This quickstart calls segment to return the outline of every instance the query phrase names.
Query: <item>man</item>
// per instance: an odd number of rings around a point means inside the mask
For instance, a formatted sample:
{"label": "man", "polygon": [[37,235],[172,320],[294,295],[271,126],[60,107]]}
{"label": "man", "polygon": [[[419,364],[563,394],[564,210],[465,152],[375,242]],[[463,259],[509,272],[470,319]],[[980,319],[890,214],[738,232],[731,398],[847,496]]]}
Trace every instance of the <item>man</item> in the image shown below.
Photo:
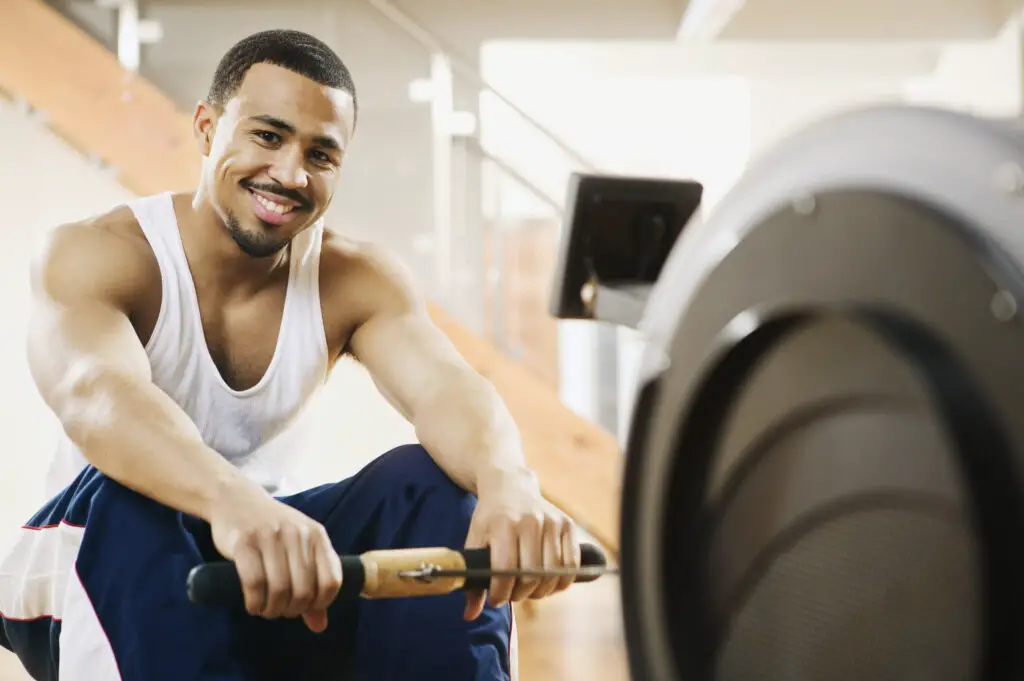
{"label": "man", "polygon": [[[57,680],[192,681],[258,679],[400,679],[488,680],[514,677],[510,655],[511,601],[540,598],[567,587],[568,581],[494,579],[487,594],[331,603],[344,577],[336,554],[412,546],[489,547],[496,567],[576,566],[579,549],[572,522],[542,499],[535,477],[525,466],[516,426],[491,385],[470,369],[430,319],[414,284],[389,254],[324,229],[321,219],[331,202],[356,123],[355,88],[342,61],[320,40],[292,30],[253,34],[230,49],[216,70],[208,98],[194,110],[193,133],[205,163],[195,192],[145,197],[100,216],[54,229],[33,268],[33,316],[27,356],[39,390],[63,426],[64,437],[52,475],[60,491],[27,525],[0,567],[1,643],[16,652],[35,679]],[[366,366],[384,395],[414,424],[420,443],[387,453],[349,480],[286,496],[287,463],[294,450],[292,425],[338,358],[348,353]],[[195,606],[186,599],[185,580],[192,566],[222,557],[234,561],[242,578],[247,614]]]}

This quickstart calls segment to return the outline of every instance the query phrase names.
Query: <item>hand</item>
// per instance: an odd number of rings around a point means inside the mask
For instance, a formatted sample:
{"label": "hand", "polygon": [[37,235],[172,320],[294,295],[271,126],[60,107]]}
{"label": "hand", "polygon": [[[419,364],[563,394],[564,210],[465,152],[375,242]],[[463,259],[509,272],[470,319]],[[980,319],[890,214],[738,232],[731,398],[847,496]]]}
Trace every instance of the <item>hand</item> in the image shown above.
{"label": "hand", "polygon": [[323,632],[327,626],[327,609],[340,589],[342,578],[340,561],[323,526],[297,510],[278,501],[257,486],[242,483],[222,494],[209,514],[213,540],[218,551],[226,558],[234,562],[241,578],[247,612],[269,619],[302,616],[307,626],[314,632]]}
{"label": "hand", "polygon": [[[503,478],[481,487],[478,494],[478,503],[471,522],[465,548],[490,548],[492,569],[579,567],[580,562],[580,548],[574,524],[569,518],[542,497],[535,479],[531,474]],[[489,588],[489,602],[493,606],[530,599],[539,599],[564,590],[575,580],[570,576],[543,579],[537,578],[493,578]],[[476,618],[482,613],[488,593],[468,592],[464,617],[468,621]]]}

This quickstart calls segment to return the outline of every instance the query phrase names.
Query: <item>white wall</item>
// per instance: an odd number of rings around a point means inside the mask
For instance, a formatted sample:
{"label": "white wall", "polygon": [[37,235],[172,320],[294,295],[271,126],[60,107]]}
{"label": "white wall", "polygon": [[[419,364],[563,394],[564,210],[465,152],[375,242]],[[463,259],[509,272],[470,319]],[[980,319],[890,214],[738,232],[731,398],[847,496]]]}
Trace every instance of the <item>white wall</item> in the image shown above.
{"label": "white wall", "polygon": [[997,37],[990,41],[950,43],[944,47],[937,69],[930,76],[911,79],[905,82],[903,93],[908,102],[939,105],[983,116],[1015,117],[1020,115],[1022,106],[1022,62],[1021,23],[1019,18],[1007,22]]}
{"label": "white wall", "polygon": [[[0,430],[5,436],[0,458],[3,487],[0,491],[0,541],[31,515],[42,501],[42,482],[59,426],[39,397],[25,363],[24,339],[29,310],[27,302],[28,261],[41,233],[52,226],[98,213],[131,197],[130,193],[50,132],[42,123],[35,122],[6,100],[0,101],[0,200],[6,207],[0,234],[0,282],[4,292],[0,299],[0,317],[7,329],[0,337]],[[349,475],[387,448],[414,440],[411,426],[381,398],[363,369],[350,361],[341,363],[310,413],[314,437],[300,469],[305,483],[313,484]]]}
{"label": "white wall", "polygon": [[[750,101],[745,81],[738,77],[640,72],[626,68],[619,71],[592,69],[578,59],[572,44],[560,50],[542,46],[498,42],[485,45],[481,51],[481,70],[485,77],[529,114],[583,154],[603,172],[701,179],[711,196],[733,182],[746,157],[748,140],[745,130],[750,116]],[[516,167],[530,170],[531,178],[556,199],[564,198],[566,174],[575,167],[565,154],[533,132],[526,123],[504,105],[485,95],[481,98],[480,129],[482,144]],[[549,211],[509,182],[500,205],[506,217]]]}
{"label": "white wall", "polygon": [[965,39],[986,39],[995,32],[1017,0],[752,0],[739,3],[740,8],[717,37],[728,41],[753,40],[777,42],[837,41],[879,42],[891,40],[942,41]]}
{"label": "white wall", "polygon": [[935,69],[930,73],[909,77],[899,74],[871,73],[859,78],[830,79],[826,77],[775,79],[752,79],[752,153],[756,154],[815,119],[853,107],[886,102],[897,102],[950,108],[985,116],[1019,116],[1022,107],[1021,42],[1019,20],[1010,20],[997,37],[990,40],[941,44]]}
{"label": "white wall", "polygon": [[5,130],[0,142],[0,196],[6,208],[0,235],[0,274],[3,280],[3,294],[0,298],[0,316],[6,328],[0,336],[0,374],[5,378],[0,386],[0,431],[6,436],[0,455],[3,489],[0,495],[0,537],[28,518],[41,501],[43,477],[56,436],[56,423],[38,395],[27,369],[24,343],[28,314],[28,269],[30,257],[42,231],[48,227],[103,210],[130,197],[129,192],[89,164],[81,155],[50,133],[43,125],[28,118],[6,100],[0,100],[0,129]]}
{"label": "white wall", "polygon": [[876,75],[855,79],[830,80],[826,78],[750,79],[753,115],[750,122],[751,138],[751,158],[756,156],[809,123],[850,108],[868,104],[902,101],[902,79]]}

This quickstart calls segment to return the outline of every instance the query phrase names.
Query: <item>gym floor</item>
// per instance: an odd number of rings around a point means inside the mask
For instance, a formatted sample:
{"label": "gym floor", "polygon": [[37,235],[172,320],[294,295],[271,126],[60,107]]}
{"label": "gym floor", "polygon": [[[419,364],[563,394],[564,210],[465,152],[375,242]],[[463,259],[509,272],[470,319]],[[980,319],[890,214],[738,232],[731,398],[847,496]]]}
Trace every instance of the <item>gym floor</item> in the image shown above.
{"label": "gym floor", "polygon": [[[561,594],[516,609],[519,636],[519,677],[521,681],[627,681],[629,677],[622,632],[618,577],[610,576],[589,584],[578,585]],[[16,658],[5,650],[0,649],[0,681],[31,681]]]}

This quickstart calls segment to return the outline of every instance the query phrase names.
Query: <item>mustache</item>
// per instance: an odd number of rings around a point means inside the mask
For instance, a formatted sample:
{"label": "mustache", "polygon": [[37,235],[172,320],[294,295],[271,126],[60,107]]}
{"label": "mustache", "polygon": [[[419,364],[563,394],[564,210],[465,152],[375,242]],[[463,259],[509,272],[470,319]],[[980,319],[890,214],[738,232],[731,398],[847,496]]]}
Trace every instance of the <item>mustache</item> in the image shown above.
{"label": "mustache", "polygon": [[310,201],[297,191],[293,189],[289,189],[277,184],[258,183],[247,181],[242,181],[242,186],[248,190],[255,190],[277,195],[291,200],[297,203],[299,209],[309,209],[311,205]]}

